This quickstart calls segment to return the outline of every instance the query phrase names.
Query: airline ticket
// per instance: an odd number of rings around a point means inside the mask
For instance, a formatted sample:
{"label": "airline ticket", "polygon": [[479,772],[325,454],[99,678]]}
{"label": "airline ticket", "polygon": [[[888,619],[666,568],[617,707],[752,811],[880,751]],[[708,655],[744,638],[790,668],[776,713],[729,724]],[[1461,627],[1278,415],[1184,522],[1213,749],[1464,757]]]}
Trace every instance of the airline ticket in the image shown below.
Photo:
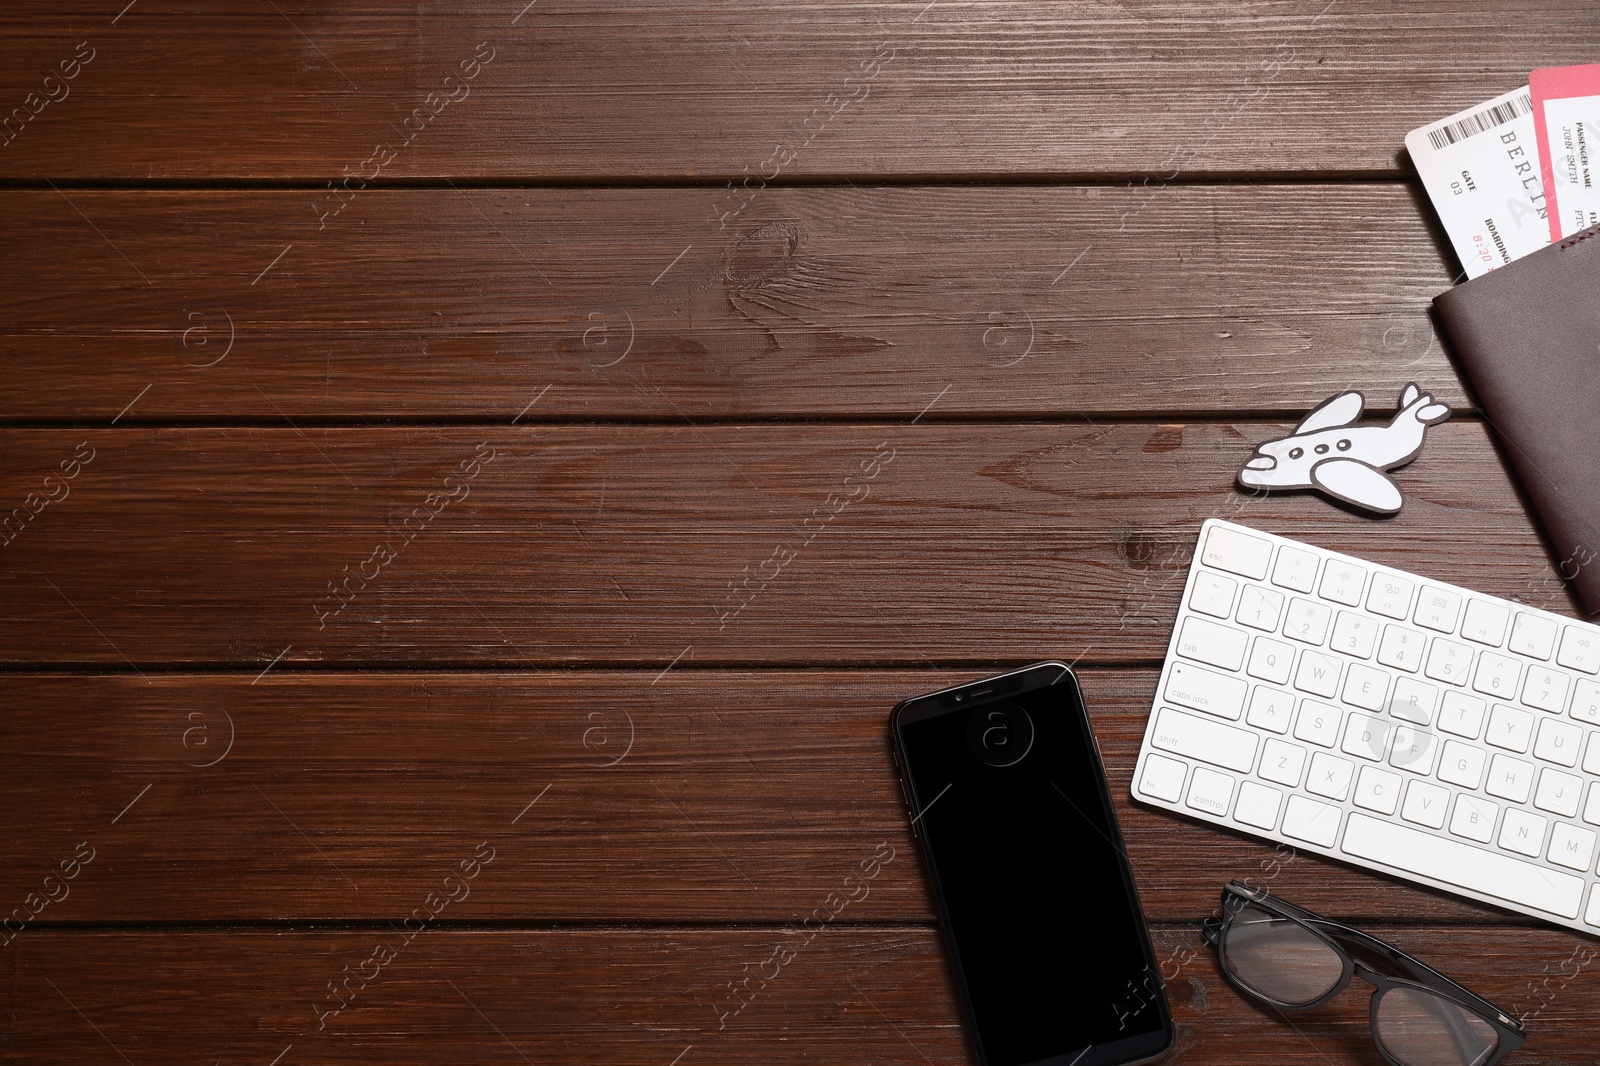
{"label": "airline ticket", "polygon": [[1479,105],[1408,133],[1407,148],[1468,277],[1477,277],[1548,245],[1550,237],[1530,89],[1517,88]]}
{"label": "airline ticket", "polygon": [[1600,63],[1581,66],[1536,69],[1529,77],[1544,185],[1548,199],[1548,226],[1551,240],[1558,240],[1600,223]]}

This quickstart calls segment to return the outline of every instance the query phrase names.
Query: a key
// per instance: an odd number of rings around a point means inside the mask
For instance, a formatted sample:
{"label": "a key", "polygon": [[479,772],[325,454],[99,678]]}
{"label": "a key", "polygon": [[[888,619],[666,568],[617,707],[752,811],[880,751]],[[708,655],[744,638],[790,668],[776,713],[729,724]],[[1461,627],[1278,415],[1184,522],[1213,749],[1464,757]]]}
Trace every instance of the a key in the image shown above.
{"label": "a key", "polygon": [[1409,614],[1411,597],[1415,585],[1408,579],[1380,571],[1374,575],[1367,599],[1367,609],[1375,613],[1399,620],[1405,620]]}
{"label": "a key", "polygon": [[1280,685],[1288,682],[1294,658],[1294,649],[1291,645],[1259,635],[1254,641],[1246,670],[1251,676]]}
{"label": "a key", "polygon": [[1142,774],[1139,780],[1139,791],[1143,796],[1176,803],[1181,796],[1187,771],[1187,763],[1152,753],[1146,756]]}
{"label": "a key", "polygon": [[1473,689],[1488,696],[1509,699],[1514,696],[1520,676],[1520,662],[1510,657],[1487,651],[1480,654],[1478,666],[1473,679]]}
{"label": "a key", "polygon": [[1585,678],[1581,678],[1576,681],[1573,698],[1569,713],[1576,720],[1593,724],[1600,724],[1600,684]]}
{"label": "a key", "polygon": [[1569,686],[1571,679],[1569,675],[1545,666],[1533,666],[1528,669],[1523,688],[1522,702],[1530,707],[1558,714],[1564,710]]}
{"label": "a key", "polygon": [[1268,738],[1264,746],[1258,775],[1267,780],[1273,781],[1293,788],[1299,785],[1307,759],[1307,749],[1291,743],[1274,738]]}
{"label": "a key", "polygon": [[1176,648],[1179,655],[1231,671],[1238,671],[1242,666],[1248,640],[1247,635],[1239,630],[1190,615],[1184,620]]}
{"label": "a key", "polygon": [[1371,657],[1379,628],[1379,623],[1367,616],[1347,611],[1339,611],[1328,647],[1354,657],[1364,659]]}
{"label": "a key", "polygon": [[1483,749],[1454,740],[1445,740],[1437,775],[1441,780],[1475,790],[1481,785],[1488,753]]}
{"label": "a key", "polygon": [[1255,585],[1247,584],[1240,599],[1236,620],[1244,625],[1267,632],[1277,632],[1285,597],[1281,593]]}
{"label": "a key", "polygon": [[1309,842],[1330,849],[1337,838],[1342,814],[1341,808],[1293,794],[1288,801],[1281,830],[1284,835]]}
{"label": "a key", "polygon": [[1294,698],[1290,693],[1264,686],[1254,686],[1245,720],[1252,726],[1280,734],[1287,733],[1292,717]]}
{"label": "a key", "polygon": [[1491,760],[1488,780],[1484,787],[1488,793],[1518,803],[1525,803],[1530,793],[1534,768],[1531,764],[1497,753]]}
{"label": "a key", "polygon": [[1338,708],[1307,699],[1303,701],[1294,728],[1294,736],[1299,739],[1325,747],[1332,747],[1338,737],[1342,714]]}
{"label": "a key", "polygon": [[1320,645],[1325,639],[1332,611],[1326,605],[1297,597],[1291,600],[1283,630],[1284,635],[1307,644]]}
{"label": "a key", "polygon": [[1358,775],[1354,799],[1355,805],[1392,815],[1397,808],[1401,790],[1401,777],[1372,765],[1362,766]]}
{"label": "a key", "polygon": [[1597,837],[1594,832],[1565,822],[1557,822],[1552,832],[1547,857],[1550,862],[1587,873],[1593,860]]}
{"label": "a key", "polygon": [[1235,720],[1241,716],[1248,686],[1246,681],[1175,660],[1170,666],[1165,694],[1166,699],[1183,706]]}
{"label": "a key", "polygon": [[1462,600],[1459,594],[1429,586],[1424,586],[1418,599],[1414,619],[1417,625],[1447,634],[1454,633],[1459,616]]}
{"label": "a key", "polygon": [[1578,777],[1547,767],[1540,772],[1538,785],[1533,800],[1534,806],[1546,811],[1567,817],[1576,817],[1582,795],[1583,781]]}
{"label": "a key", "polygon": [[1151,737],[1152,745],[1163,750],[1244,773],[1249,772],[1253,764],[1257,746],[1257,735],[1249,731],[1164,707],[1158,711],[1156,727]]}
{"label": "a key", "polygon": [[1203,564],[1259,581],[1265,578],[1273,547],[1272,542],[1232,529],[1213,525],[1209,529],[1202,555]]}
{"label": "a key", "polygon": [[1438,736],[1430,731],[1409,725],[1402,725],[1394,730],[1393,745],[1388,761],[1391,766],[1422,776],[1430,775],[1433,771],[1434,758],[1438,749]]}
{"label": "a key", "polygon": [[1489,744],[1508,750],[1522,753],[1527,751],[1532,737],[1534,716],[1529,712],[1502,704],[1496,704],[1491,712],[1486,740]]}
{"label": "a key", "polygon": [[1436,829],[1442,828],[1445,821],[1445,814],[1449,801],[1449,792],[1445,789],[1420,780],[1412,780],[1407,790],[1401,814],[1403,819]]}
{"label": "a key", "polygon": [[1465,683],[1472,659],[1472,650],[1467,646],[1436,637],[1432,641],[1424,673],[1432,679],[1458,685]]}
{"label": "a key", "polygon": [[1431,723],[1439,692],[1436,687],[1408,677],[1401,677],[1396,680],[1394,692],[1389,710],[1394,717],[1422,725]]}
{"label": "a key", "polygon": [[1297,689],[1324,697],[1332,697],[1337,693],[1341,667],[1340,661],[1333,656],[1308,649],[1301,653],[1294,684]]}
{"label": "a key", "polygon": [[1571,768],[1577,764],[1583,731],[1580,727],[1554,718],[1545,718],[1539,724],[1538,735],[1534,748],[1534,754],[1536,758]]}
{"label": "a key", "polygon": [[1185,804],[1191,808],[1221,817],[1226,816],[1230,804],[1235,779],[1229,775],[1203,767],[1195,767]]}
{"label": "a key", "polygon": [[1591,674],[1600,673],[1600,636],[1592,630],[1569,625],[1565,627],[1557,660],[1559,665]]}
{"label": "a key", "polygon": [[1543,849],[1544,834],[1548,825],[1548,819],[1515,808],[1508,808],[1504,814],[1498,843],[1500,847],[1531,857],[1538,857]]}
{"label": "a key", "polygon": [[1270,831],[1276,827],[1277,817],[1282,799],[1281,791],[1252,781],[1245,781],[1240,784],[1239,793],[1234,812],[1234,820]]}
{"label": "a key", "polygon": [[1446,691],[1440,708],[1439,725],[1440,730],[1476,740],[1480,735],[1487,706],[1484,700],[1456,691]]}
{"label": "a key", "polygon": [[1279,586],[1303,593],[1310,593],[1313,589],[1319,563],[1318,557],[1313,553],[1285,545],[1279,549],[1277,561],[1273,569],[1272,582]]}
{"label": "a key", "polygon": [[1498,803],[1464,794],[1457,797],[1450,824],[1450,833],[1488,844],[1493,838],[1494,827],[1499,808]]}
{"label": "a key", "polygon": [[1460,634],[1467,639],[1498,648],[1503,642],[1510,613],[1506,607],[1480,599],[1470,599]]}
{"label": "a key", "polygon": [[1395,725],[1388,720],[1354,712],[1348,716],[1340,746],[1342,751],[1375,762],[1381,762],[1387,752]]}
{"label": "a key", "polygon": [[1330,559],[1325,569],[1319,592],[1322,597],[1347,606],[1358,606],[1361,601],[1361,595],[1365,582],[1366,572],[1363,567],[1345,561]]}
{"label": "a key", "polygon": [[1225,576],[1201,570],[1196,574],[1188,604],[1192,610],[1223,619],[1229,616],[1238,586],[1237,582]]}
{"label": "a key", "polygon": [[1426,638],[1421,632],[1396,625],[1390,624],[1384,626],[1383,638],[1379,649],[1378,660],[1381,664],[1415,673],[1421,664]]}
{"label": "a key", "polygon": [[1554,620],[1526,612],[1519,612],[1513,625],[1509,643],[1509,649],[1520,654],[1547,661],[1553,653],[1558,626]]}

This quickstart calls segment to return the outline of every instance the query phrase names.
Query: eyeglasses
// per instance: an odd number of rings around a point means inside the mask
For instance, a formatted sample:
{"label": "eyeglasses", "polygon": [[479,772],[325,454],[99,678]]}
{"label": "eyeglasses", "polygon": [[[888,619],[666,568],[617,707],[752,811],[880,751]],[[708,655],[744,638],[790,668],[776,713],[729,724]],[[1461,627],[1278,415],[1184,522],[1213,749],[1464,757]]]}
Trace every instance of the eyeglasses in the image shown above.
{"label": "eyeglasses", "polygon": [[1388,944],[1354,928],[1324,918],[1235,880],[1222,891],[1224,916],[1203,921],[1204,938],[1217,948],[1225,977],[1241,991],[1280,1010],[1306,1010],[1323,1005],[1344,990],[1354,975],[1375,986],[1369,1020],[1378,1051],[1394,1066],[1491,1066],[1522,1045],[1524,1036],[1522,1023],[1438,972]]}

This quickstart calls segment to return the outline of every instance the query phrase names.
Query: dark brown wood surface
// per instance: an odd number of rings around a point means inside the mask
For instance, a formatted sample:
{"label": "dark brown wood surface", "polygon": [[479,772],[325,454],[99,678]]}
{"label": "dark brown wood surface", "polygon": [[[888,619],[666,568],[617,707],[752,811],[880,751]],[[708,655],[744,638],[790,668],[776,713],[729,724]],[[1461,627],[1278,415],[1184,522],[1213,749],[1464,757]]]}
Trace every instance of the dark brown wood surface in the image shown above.
{"label": "dark brown wood surface", "polygon": [[[1224,517],[1571,615],[1578,613],[1492,435],[1427,315],[1459,270],[1401,147],[1405,131],[1523,83],[1530,68],[1600,59],[1600,24],[1579,0],[844,3],[354,3],[23,0],[0,12],[0,628],[0,912],[24,911],[0,935],[0,1063],[596,1062],[969,1062],[971,1054],[887,747],[887,710],[905,696],[1044,657],[1077,661],[1179,1028],[1178,1063],[1376,1064],[1361,986],[1292,1026],[1234,994],[1196,931],[1227,880],[1242,876],[1389,938],[1526,1019],[1531,1037],[1514,1062],[1593,1063],[1596,940],[1132,804],[1128,784],[1199,522]],[[1413,379],[1458,410],[1399,479],[1408,505],[1380,524],[1303,494],[1250,500],[1232,487],[1242,457],[1332,392],[1356,387],[1382,412]],[[733,989],[874,853],[881,872],[776,978]]]}

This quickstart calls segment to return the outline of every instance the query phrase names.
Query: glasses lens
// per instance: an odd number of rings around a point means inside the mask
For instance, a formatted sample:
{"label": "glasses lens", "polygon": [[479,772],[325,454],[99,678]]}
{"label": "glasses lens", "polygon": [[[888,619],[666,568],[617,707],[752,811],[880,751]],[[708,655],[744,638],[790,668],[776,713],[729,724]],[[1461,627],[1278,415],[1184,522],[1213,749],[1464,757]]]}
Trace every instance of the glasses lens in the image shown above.
{"label": "glasses lens", "polygon": [[1407,1066],[1479,1066],[1488,1061],[1498,1044],[1498,1034],[1485,1019],[1427,991],[1403,987],[1392,987],[1382,997],[1377,1007],[1376,1034],[1383,1048],[1394,1058]]}
{"label": "glasses lens", "polygon": [[1296,922],[1270,913],[1252,904],[1245,904],[1226,927],[1223,946],[1226,963],[1233,977],[1246,987],[1270,1000],[1287,1005],[1309,1004],[1331,991],[1343,975],[1343,959],[1332,947]]}

